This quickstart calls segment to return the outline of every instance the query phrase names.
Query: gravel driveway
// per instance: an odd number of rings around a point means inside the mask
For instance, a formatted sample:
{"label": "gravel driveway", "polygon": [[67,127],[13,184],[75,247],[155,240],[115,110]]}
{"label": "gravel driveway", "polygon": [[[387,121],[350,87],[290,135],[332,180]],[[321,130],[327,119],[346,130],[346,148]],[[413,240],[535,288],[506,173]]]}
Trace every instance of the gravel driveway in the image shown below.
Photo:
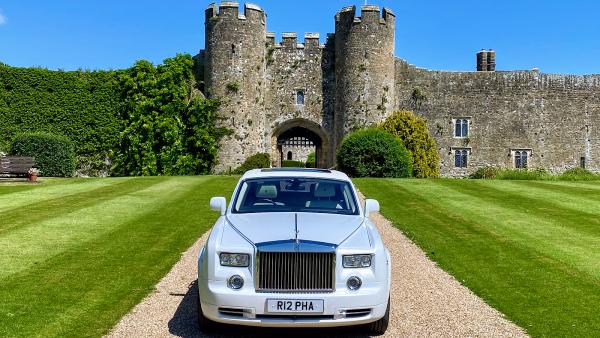
{"label": "gravel driveway", "polygon": [[[393,274],[398,277],[392,281],[390,326],[384,337],[415,336],[462,336],[493,337],[526,336],[525,332],[519,327],[505,319],[503,315],[489,306],[482,300],[427,258],[424,252],[414,244],[381,215],[374,215],[373,219],[379,228],[384,241],[391,252],[393,265]],[[183,254],[182,258],[164,278],[158,283],[154,292],[148,296],[118,323],[107,336],[112,337],[162,337],[169,336],[192,337],[207,337],[198,330],[196,322],[197,293],[196,280],[196,261],[199,249],[209,234],[205,234],[187,251]],[[301,330],[295,329],[275,330],[244,328],[227,328],[222,336],[249,337],[280,336],[298,335],[303,336],[312,336],[367,337],[351,329]]]}

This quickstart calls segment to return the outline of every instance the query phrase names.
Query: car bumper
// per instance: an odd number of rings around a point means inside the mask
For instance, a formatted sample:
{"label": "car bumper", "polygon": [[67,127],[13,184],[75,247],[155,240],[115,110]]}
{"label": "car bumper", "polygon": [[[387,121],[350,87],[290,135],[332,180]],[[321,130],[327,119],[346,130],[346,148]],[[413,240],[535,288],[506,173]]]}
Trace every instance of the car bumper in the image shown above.
{"label": "car bumper", "polygon": [[[199,281],[200,304],[205,317],[216,322],[240,325],[268,327],[325,327],[359,325],[376,321],[385,315],[389,294],[389,289],[387,283],[373,283],[369,285],[363,285],[360,290],[350,291],[344,286],[331,293],[257,293],[254,289],[246,287],[236,291],[229,289],[224,281],[205,281]],[[323,313],[301,314],[281,314],[267,313],[266,308],[267,299],[314,300],[324,300]]]}

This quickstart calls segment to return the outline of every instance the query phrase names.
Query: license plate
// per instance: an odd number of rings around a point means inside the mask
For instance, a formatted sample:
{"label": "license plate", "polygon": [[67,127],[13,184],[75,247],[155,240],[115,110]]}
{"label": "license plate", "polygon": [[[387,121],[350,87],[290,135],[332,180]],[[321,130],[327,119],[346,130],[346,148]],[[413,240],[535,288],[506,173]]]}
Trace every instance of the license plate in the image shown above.
{"label": "license plate", "polygon": [[267,311],[270,313],[323,313],[324,304],[324,300],[310,300],[302,299],[304,300],[282,299],[267,299]]}

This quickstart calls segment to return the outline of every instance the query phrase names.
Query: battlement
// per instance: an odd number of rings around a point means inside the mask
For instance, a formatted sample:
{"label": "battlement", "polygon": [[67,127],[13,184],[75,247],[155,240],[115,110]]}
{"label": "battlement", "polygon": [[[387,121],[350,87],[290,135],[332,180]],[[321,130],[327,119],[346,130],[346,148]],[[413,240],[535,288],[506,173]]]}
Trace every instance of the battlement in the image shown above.
{"label": "battlement", "polygon": [[392,24],[393,26],[395,19],[395,15],[391,9],[384,7],[381,11],[379,6],[375,5],[365,5],[361,7],[361,17],[356,17],[356,6],[348,6],[343,8],[336,13],[335,19],[336,23],[346,23],[359,24],[364,22],[367,23]]}
{"label": "battlement", "polygon": [[293,32],[286,32],[282,33],[282,41],[279,45],[275,40],[275,32],[267,32],[266,35],[268,45],[272,45],[276,47],[282,47],[288,49],[316,49],[322,47],[320,44],[320,37],[319,33],[304,33],[304,43],[298,43],[297,33]]}
{"label": "battlement", "polygon": [[250,3],[245,3],[241,14],[240,11],[239,2],[228,2],[221,2],[218,6],[214,3],[210,4],[205,11],[205,22],[208,23],[212,20],[221,19],[255,20],[261,20],[264,25],[266,14],[260,6]]}

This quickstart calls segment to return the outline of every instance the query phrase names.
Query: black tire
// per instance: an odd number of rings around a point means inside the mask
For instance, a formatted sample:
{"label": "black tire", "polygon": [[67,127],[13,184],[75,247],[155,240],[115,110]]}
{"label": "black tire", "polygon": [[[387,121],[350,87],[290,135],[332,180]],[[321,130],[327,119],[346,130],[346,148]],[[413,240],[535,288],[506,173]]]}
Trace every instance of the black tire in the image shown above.
{"label": "black tire", "polygon": [[199,328],[201,332],[208,334],[216,332],[218,325],[219,324],[205,317],[202,310],[200,302],[198,300],[198,314],[197,319]]}
{"label": "black tire", "polygon": [[369,324],[368,323],[367,329],[369,334],[378,336],[379,335],[383,335],[386,331],[388,327],[389,323],[390,309],[390,299],[388,299],[388,302],[385,315],[380,319],[376,321]]}

